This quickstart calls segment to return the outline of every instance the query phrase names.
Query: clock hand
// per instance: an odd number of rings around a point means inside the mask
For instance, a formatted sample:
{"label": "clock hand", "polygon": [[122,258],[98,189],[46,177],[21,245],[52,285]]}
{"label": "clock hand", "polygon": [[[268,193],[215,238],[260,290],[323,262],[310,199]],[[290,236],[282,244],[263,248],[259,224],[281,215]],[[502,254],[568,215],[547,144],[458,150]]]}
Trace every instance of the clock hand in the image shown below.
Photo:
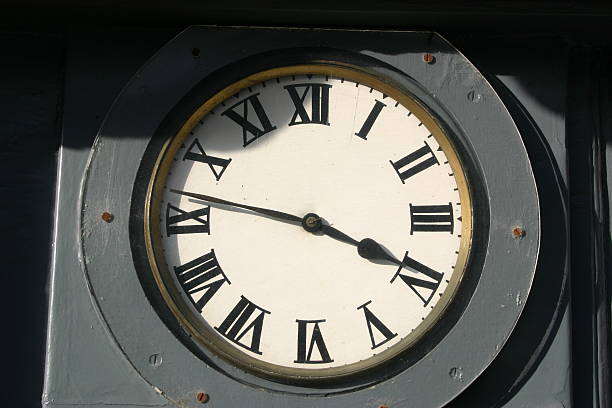
{"label": "clock hand", "polygon": [[313,213],[309,213],[303,218],[302,225],[308,231],[314,233],[319,231],[330,237],[357,247],[358,253],[361,257],[373,261],[388,261],[400,266],[404,266],[404,264],[392,255],[380,244],[373,239],[367,238],[358,241],[354,239],[328,224],[323,222],[319,216]]}
{"label": "clock hand", "polygon": [[194,198],[213,203],[246,209],[257,213],[269,216],[282,221],[288,221],[302,223],[303,218],[290,214],[274,210],[252,206],[229,201],[214,197],[201,194],[173,189],[169,190],[174,193]]}
{"label": "clock hand", "polygon": [[358,253],[363,258],[374,261],[388,261],[403,267],[403,263],[385,250],[384,247],[371,238],[367,238],[357,241],[349,236],[328,224],[324,224],[319,216],[313,213],[309,213],[303,217],[299,217],[294,215],[274,210],[262,208],[234,202],[202,194],[171,189],[171,192],[213,203],[246,209],[258,213],[283,221],[288,221],[300,223],[306,231],[313,233],[320,232],[332,238],[349,244],[357,247]]}

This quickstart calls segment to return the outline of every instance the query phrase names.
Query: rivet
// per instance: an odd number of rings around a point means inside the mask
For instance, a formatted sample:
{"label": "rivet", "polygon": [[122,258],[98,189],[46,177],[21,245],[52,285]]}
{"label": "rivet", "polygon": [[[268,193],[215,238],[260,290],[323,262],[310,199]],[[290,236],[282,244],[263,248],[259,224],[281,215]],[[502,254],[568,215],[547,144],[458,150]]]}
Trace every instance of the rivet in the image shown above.
{"label": "rivet", "polygon": [[430,53],[425,53],[423,56],[423,61],[428,64],[433,64],[435,61],[435,57]]}
{"label": "rivet", "polygon": [[526,233],[524,229],[520,227],[517,226],[512,229],[512,234],[515,239],[519,239],[525,236]]}
{"label": "rivet", "polygon": [[107,212],[103,212],[101,215],[102,220],[108,223],[112,222],[114,218],[114,217],[111,213]]}
{"label": "rivet", "polygon": [[206,403],[208,402],[210,398],[208,394],[204,392],[198,392],[196,396],[197,401],[198,401],[201,403]]}
{"label": "rivet", "polygon": [[387,405],[379,405],[378,408],[389,408],[389,406]]}
{"label": "rivet", "polygon": [[191,52],[191,53],[194,58],[198,58],[200,55],[200,49],[198,48],[193,48]]}

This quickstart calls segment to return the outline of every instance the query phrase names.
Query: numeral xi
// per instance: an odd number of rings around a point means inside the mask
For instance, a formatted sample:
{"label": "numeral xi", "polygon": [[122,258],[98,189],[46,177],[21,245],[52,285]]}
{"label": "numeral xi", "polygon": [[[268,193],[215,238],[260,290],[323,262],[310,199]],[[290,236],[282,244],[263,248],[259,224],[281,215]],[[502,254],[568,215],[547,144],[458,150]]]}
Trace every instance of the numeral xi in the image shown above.
{"label": "numeral xi", "polygon": [[[258,92],[233,105],[223,112],[222,115],[231,119],[236,123],[241,126],[243,135],[243,146],[246,146],[258,138],[277,128],[273,125],[272,125],[258,97]],[[256,117],[259,122],[261,127],[249,120],[249,113],[251,109],[255,112]],[[249,139],[248,134],[253,135]],[[236,111],[241,108],[241,112]]]}

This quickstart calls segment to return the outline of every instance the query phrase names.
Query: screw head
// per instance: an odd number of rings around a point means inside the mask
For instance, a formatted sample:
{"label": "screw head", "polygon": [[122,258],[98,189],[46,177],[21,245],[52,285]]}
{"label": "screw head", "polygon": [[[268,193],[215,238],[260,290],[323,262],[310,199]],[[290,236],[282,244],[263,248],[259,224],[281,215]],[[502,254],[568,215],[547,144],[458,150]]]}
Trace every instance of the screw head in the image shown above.
{"label": "screw head", "polygon": [[208,402],[210,398],[208,394],[204,392],[198,392],[196,396],[197,401],[201,403],[206,403]]}
{"label": "screw head", "polygon": [[521,227],[520,227],[517,226],[512,229],[512,234],[514,238],[519,239],[525,236],[526,233],[524,229]]}
{"label": "screw head", "polygon": [[103,212],[101,215],[102,220],[108,223],[112,222],[114,218],[114,217],[111,213],[107,212]]}

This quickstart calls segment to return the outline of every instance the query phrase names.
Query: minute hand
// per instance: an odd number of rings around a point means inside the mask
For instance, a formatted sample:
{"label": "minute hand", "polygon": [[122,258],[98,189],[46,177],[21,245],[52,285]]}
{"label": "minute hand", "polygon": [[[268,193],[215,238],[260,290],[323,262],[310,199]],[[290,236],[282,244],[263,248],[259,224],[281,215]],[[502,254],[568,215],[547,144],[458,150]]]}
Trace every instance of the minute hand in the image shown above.
{"label": "minute hand", "polygon": [[261,214],[266,215],[279,220],[300,223],[302,222],[302,218],[294,215],[274,210],[257,207],[225,200],[218,198],[197,193],[189,192],[173,189],[169,190],[174,193],[194,198],[213,203],[246,209]]}

